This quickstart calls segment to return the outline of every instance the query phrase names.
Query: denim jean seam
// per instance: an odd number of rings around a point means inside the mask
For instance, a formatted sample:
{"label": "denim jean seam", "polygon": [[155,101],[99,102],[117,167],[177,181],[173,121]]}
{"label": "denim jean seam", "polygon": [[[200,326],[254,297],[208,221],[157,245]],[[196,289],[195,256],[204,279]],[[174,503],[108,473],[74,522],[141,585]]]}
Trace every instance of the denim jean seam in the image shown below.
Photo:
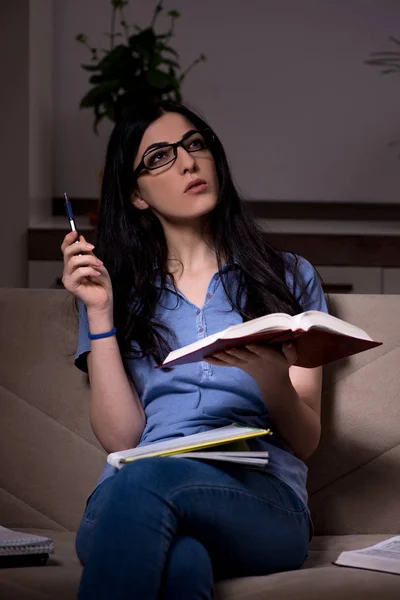
{"label": "denim jean seam", "polygon": [[[162,541],[162,549],[164,553],[165,561],[164,559],[164,564],[167,564],[166,563],[170,549],[177,534],[177,529],[169,541],[165,539],[164,535]],[[168,504],[168,498],[164,505],[164,513],[163,517],[164,517],[162,522],[167,526],[167,519],[171,510],[171,508]]]}
{"label": "denim jean seam", "polygon": [[[161,500],[163,500],[163,514],[162,523],[164,523],[165,527],[169,527],[169,521],[170,521],[169,517],[172,510],[175,510],[175,508],[171,502],[169,502],[169,497],[163,498],[161,496]],[[170,540],[169,541],[163,538],[161,545],[165,558],[164,562],[167,560],[168,554],[171,547],[174,539],[177,533],[178,528],[176,528]],[[150,488],[146,488],[148,492],[157,495],[159,494]],[[171,530],[175,528],[170,527]]]}
{"label": "denim jean seam", "polygon": [[88,525],[92,525],[94,524],[96,520],[95,518],[91,519],[87,518],[84,513],[83,517],[83,521],[85,521]]}
{"label": "denim jean seam", "polygon": [[279,509],[287,513],[300,516],[304,515],[306,512],[308,516],[308,508],[304,506],[299,510],[294,510],[292,509],[277,503],[269,499],[264,498],[256,494],[253,494],[244,490],[239,490],[233,487],[225,486],[211,485],[207,485],[190,484],[181,487],[175,490],[167,497],[167,501],[171,501],[175,495],[182,491],[187,489],[202,490],[208,489],[211,490],[225,490],[233,492],[237,494],[249,497],[255,499]]}
{"label": "denim jean seam", "polygon": [[[103,484],[109,480],[109,477],[98,484],[96,486],[89,495],[86,500],[85,507],[83,513],[82,520],[89,524],[95,523],[97,519],[97,510],[91,509],[91,503],[93,498],[96,493],[99,493],[99,490]],[[89,518],[88,515],[93,515],[93,518]]]}
{"label": "denim jean seam", "polygon": [[[84,540],[84,552],[79,553],[87,558],[89,554],[89,548],[90,550],[95,527],[95,521],[86,523],[89,525],[83,538]],[[76,553],[78,554],[79,560],[81,560],[81,556],[79,556],[78,549],[77,545],[76,547],[76,542],[78,538],[78,535],[76,535],[75,540]],[[81,526],[78,530],[77,534],[80,532]],[[84,564],[85,560],[82,564]]]}
{"label": "denim jean seam", "polygon": [[[86,523],[91,524],[95,523],[96,519],[96,511],[92,509],[93,510],[88,510],[88,509],[90,505],[89,503],[86,507],[82,518]],[[88,515],[93,515],[93,517],[89,517]]]}

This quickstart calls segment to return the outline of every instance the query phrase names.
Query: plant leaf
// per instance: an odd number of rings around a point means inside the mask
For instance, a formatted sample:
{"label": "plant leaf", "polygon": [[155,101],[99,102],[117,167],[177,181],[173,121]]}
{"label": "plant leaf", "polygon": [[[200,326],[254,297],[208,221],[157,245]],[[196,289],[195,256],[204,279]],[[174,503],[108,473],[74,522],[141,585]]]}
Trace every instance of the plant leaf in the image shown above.
{"label": "plant leaf", "polygon": [[93,65],[81,64],[81,68],[83,68],[85,70],[92,72],[99,70],[99,66],[97,65]]}
{"label": "plant leaf", "polygon": [[156,46],[156,49],[160,52],[166,52],[172,54],[178,58],[179,58],[179,55],[177,51],[166,45],[161,42],[158,42]]}
{"label": "plant leaf", "polygon": [[105,80],[104,81],[104,76],[101,74],[97,74],[99,75],[92,75],[89,79],[89,83],[92,83],[90,84],[95,85],[103,83]]}
{"label": "plant leaf", "polygon": [[112,92],[117,92],[118,90],[119,82],[115,80],[115,81],[104,82],[94,87],[85,95],[81,101],[80,106],[82,108],[95,106],[104,103],[102,104],[112,101]]}
{"label": "plant leaf", "polygon": [[159,70],[152,70],[147,73],[147,80],[150,85],[156,87],[154,88],[162,89],[166,87],[171,84],[170,77],[167,73]]}
{"label": "plant leaf", "polygon": [[375,59],[371,60],[365,61],[365,63],[373,66],[388,66],[400,68],[400,60],[395,61],[383,59]]}
{"label": "plant leaf", "polygon": [[[97,50],[88,46],[87,36],[78,33],[77,40],[86,44],[92,53],[91,64],[81,64],[82,68],[90,73],[89,82],[92,86],[79,103],[81,108],[92,108],[94,113],[93,129],[97,133],[99,122],[105,118],[116,121],[123,115],[129,114],[137,98],[145,98],[156,100],[163,98],[171,98],[181,102],[180,87],[187,70],[182,75],[177,51],[169,45],[173,32],[173,23],[181,14],[175,10],[170,10],[167,14],[172,20],[171,31],[160,35],[155,33],[154,26],[157,15],[163,11],[163,0],[158,0],[151,25],[143,29],[137,25],[129,27],[122,12],[121,25],[124,29],[124,35],[128,38],[125,42],[121,40],[110,49]],[[128,4],[128,0],[110,0],[114,10],[122,9]],[[395,60],[396,52],[389,55],[378,55],[376,59]],[[114,40],[125,36],[117,32],[112,35],[105,33]],[[206,57],[195,60],[190,68]],[[383,66],[392,68],[392,64],[385,62]],[[135,32],[129,36],[129,30]]]}
{"label": "plant leaf", "polygon": [[180,68],[180,64],[177,62],[173,60],[162,58],[161,57],[160,62],[163,64],[170,65],[168,66],[174,67],[178,69]]}
{"label": "plant leaf", "polygon": [[128,41],[130,48],[136,52],[149,56],[153,53],[156,45],[156,37],[153,30],[150,28],[146,28],[140,32],[129,37]]}
{"label": "plant leaf", "polygon": [[81,43],[86,44],[88,41],[88,37],[86,34],[80,33],[75,36],[75,40]]}
{"label": "plant leaf", "polygon": [[380,51],[376,52],[372,52],[371,55],[372,56],[380,56],[384,57],[385,56],[390,57],[390,56],[394,57],[398,57],[400,56],[400,52],[390,51]]}

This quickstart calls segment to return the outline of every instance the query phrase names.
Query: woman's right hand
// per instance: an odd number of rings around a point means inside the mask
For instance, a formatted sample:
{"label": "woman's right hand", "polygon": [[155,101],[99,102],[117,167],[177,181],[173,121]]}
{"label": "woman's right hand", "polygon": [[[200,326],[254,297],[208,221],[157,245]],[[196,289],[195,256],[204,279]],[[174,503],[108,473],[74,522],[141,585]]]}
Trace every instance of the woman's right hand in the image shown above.
{"label": "woman's right hand", "polygon": [[112,312],[113,299],[111,279],[105,266],[93,253],[94,246],[86,242],[85,238],[81,235],[77,241],[77,232],[71,232],[65,236],[61,248],[64,258],[64,267],[62,281],[65,288],[72,294],[84,303],[88,311],[96,312]]}

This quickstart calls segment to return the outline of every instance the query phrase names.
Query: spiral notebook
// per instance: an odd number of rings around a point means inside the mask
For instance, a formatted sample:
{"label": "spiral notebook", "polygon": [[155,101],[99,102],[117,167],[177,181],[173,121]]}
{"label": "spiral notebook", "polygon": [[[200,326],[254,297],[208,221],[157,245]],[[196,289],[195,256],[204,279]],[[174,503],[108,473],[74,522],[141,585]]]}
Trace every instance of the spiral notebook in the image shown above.
{"label": "spiral notebook", "polygon": [[54,544],[53,540],[47,537],[24,533],[8,529],[4,527],[0,526],[0,557],[11,556],[46,554],[54,553]]}

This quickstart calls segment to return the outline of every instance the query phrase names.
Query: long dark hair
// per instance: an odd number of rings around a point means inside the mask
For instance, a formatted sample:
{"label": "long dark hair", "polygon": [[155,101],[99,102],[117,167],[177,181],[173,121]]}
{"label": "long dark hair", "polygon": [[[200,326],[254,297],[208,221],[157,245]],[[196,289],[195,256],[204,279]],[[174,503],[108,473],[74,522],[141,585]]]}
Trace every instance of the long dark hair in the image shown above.
{"label": "long dark hair", "polygon": [[[177,102],[164,101],[140,106],[115,125],[108,144],[102,186],[95,252],[108,269],[113,286],[114,302],[114,315],[118,341],[123,357],[133,356],[131,341],[141,350],[136,356],[150,355],[160,364],[170,349],[174,336],[163,323],[156,319],[155,310],[169,275],[167,246],[162,225],[151,209],[139,210],[131,203],[131,194],[135,184],[133,177],[133,163],[144,133],[150,124],[168,112],[180,113],[198,129],[211,128],[198,114]],[[216,254],[219,270],[225,263],[239,265],[239,285],[234,299],[222,272],[221,281],[232,308],[239,312],[244,321],[273,312],[302,313],[302,307],[286,284],[285,273],[291,271],[296,286],[297,259],[295,255],[284,258],[282,253],[273,249],[235,188],[224,149],[213,131],[215,138],[210,148],[215,162],[219,185],[219,193],[216,205],[209,215],[208,223]],[[154,286],[157,276],[161,282],[161,287]]]}

